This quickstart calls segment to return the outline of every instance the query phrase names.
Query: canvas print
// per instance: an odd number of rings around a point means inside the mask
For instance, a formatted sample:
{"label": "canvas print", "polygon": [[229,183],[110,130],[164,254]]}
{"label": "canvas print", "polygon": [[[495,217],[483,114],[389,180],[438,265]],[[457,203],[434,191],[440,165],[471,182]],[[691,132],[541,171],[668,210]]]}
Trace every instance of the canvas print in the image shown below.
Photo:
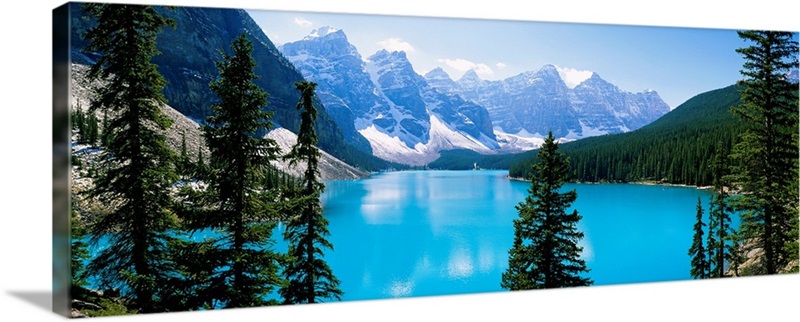
{"label": "canvas print", "polygon": [[68,156],[67,216],[54,227],[54,248],[70,256],[54,264],[54,285],[67,297],[58,311],[75,318],[527,290],[798,273],[798,33],[792,31],[703,29],[392,16],[70,2],[54,11],[54,82],[64,81],[62,92],[55,88],[54,103],[68,105],[69,125],[62,129]]}

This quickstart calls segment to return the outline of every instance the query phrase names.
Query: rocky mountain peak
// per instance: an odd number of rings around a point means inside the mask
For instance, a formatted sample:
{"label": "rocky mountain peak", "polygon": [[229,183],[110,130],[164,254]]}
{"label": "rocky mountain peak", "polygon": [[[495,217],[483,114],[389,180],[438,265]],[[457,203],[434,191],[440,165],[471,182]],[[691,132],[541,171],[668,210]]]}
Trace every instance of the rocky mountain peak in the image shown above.
{"label": "rocky mountain peak", "polygon": [[452,80],[448,74],[440,67],[437,67],[432,70],[426,73],[424,76],[427,80],[437,80],[448,81],[452,81]]}
{"label": "rocky mountain peak", "polygon": [[312,40],[316,38],[321,38],[325,37],[332,38],[342,37],[346,39],[346,35],[344,33],[341,29],[336,29],[329,26],[324,26],[314,30],[307,36],[302,40]]}

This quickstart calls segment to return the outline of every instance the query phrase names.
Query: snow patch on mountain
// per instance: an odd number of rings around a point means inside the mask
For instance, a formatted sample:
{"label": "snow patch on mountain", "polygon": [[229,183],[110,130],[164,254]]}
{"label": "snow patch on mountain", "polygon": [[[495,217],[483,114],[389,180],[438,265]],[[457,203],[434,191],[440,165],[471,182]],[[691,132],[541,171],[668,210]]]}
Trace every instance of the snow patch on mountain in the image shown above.
{"label": "snow patch on mountain", "polygon": [[496,152],[501,154],[508,153],[516,153],[540,148],[544,141],[544,139],[540,137],[510,134],[495,129],[495,135],[500,146],[500,149]]}
{"label": "snow patch on mountain", "polygon": [[374,154],[378,157],[389,161],[406,164],[419,166],[427,164],[439,158],[439,151],[457,149],[468,149],[482,153],[490,154],[494,151],[480,142],[480,140],[464,134],[451,128],[443,122],[435,115],[431,115],[430,140],[426,143],[418,143],[412,148],[409,147],[397,137],[388,134],[372,125],[359,131],[370,143]]}
{"label": "snow patch on mountain", "polygon": [[[599,136],[604,135],[609,133],[609,131],[591,127],[586,124],[583,120],[578,120],[581,128],[580,134],[570,130],[569,135],[565,136],[566,139],[575,140],[579,139],[583,137]],[[619,130],[623,132],[628,132],[626,127],[619,127]]]}
{"label": "snow patch on mountain", "polygon": [[427,157],[427,153],[421,151],[425,146],[421,143],[417,143],[414,149],[409,147],[396,136],[392,136],[380,130],[373,124],[358,131],[370,142],[374,155],[382,159],[394,162],[413,165],[425,165],[439,156],[433,158]]}
{"label": "snow patch on mountain", "polygon": [[490,153],[493,151],[483,143],[482,143],[480,138],[476,139],[459,131],[453,129],[442,121],[435,115],[431,115],[431,129],[430,133],[431,137],[428,147],[438,151],[442,150],[446,150],[466,148],[481,153]]}

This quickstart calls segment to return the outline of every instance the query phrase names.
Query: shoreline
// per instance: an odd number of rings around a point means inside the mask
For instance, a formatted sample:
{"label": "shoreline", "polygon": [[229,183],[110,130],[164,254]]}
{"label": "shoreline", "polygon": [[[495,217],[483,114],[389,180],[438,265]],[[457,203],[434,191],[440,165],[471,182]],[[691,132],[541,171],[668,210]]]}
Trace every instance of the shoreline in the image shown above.
{"label": "shoreline", "polygon": [[[590,184],[630,184],[645,185],[654,186],[675,187],[679,187],[692,188],[700,190],[709,190],[713,189],[713,186],[699,186],[684,184],[661,183],[653,181],[644,181],[622,182],[582,182],[576,181],[574,182],[569,182],[567,183]],[[529,182],[531,181],[529,180],[517,177],[506,176],[507,179],[512,181]]]}

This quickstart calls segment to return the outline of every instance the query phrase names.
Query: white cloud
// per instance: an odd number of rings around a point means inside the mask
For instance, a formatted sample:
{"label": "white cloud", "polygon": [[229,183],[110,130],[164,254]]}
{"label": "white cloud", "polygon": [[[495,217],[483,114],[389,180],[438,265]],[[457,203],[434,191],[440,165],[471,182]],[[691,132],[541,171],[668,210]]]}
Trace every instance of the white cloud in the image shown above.
{"label": "white cloud", "polygon": [[568,68],[556,67],[557,70],[562,79],[569,88],[573,88],[592,76],[593,72],[586,70],[579,70],[572,68]]}
{"label": "white cloud", "polygon": [[476,64],[472,69],[480,76],[485,77],[483,78],[488,77],[494,74],[494,71],[488,66],[484,64]]}
{"label": "white cloud", "polygon": [[400,38],[393,37],[381,41],[376,44],[380,45],[384,49],[388,51],[404,51],[408,53],[414,52],[415,50],[411,44],[405,41]]}
{"label": "white cloud", "polygon": [[496,67],[500,69],[503,69],[508,66],[505,63],[499,62],[496,65]]}
{"label": "white cloud", "polygon": [[295,17],[294,19],[294,23],[299,26],[304,27],[309,27],[313,26],[313,22],[312,22],[301,17]]}
{"label": "white cloud", "polygon": [[493,75],[494,71],[488,65],[480,63],[475,63],[471,61],[465,59],[459,58],[454,59],[438,59],[439,62],[443,63],[452,68],[460,72],[465,72],[472,69],[476,72],[479,76],[486,77]]}

